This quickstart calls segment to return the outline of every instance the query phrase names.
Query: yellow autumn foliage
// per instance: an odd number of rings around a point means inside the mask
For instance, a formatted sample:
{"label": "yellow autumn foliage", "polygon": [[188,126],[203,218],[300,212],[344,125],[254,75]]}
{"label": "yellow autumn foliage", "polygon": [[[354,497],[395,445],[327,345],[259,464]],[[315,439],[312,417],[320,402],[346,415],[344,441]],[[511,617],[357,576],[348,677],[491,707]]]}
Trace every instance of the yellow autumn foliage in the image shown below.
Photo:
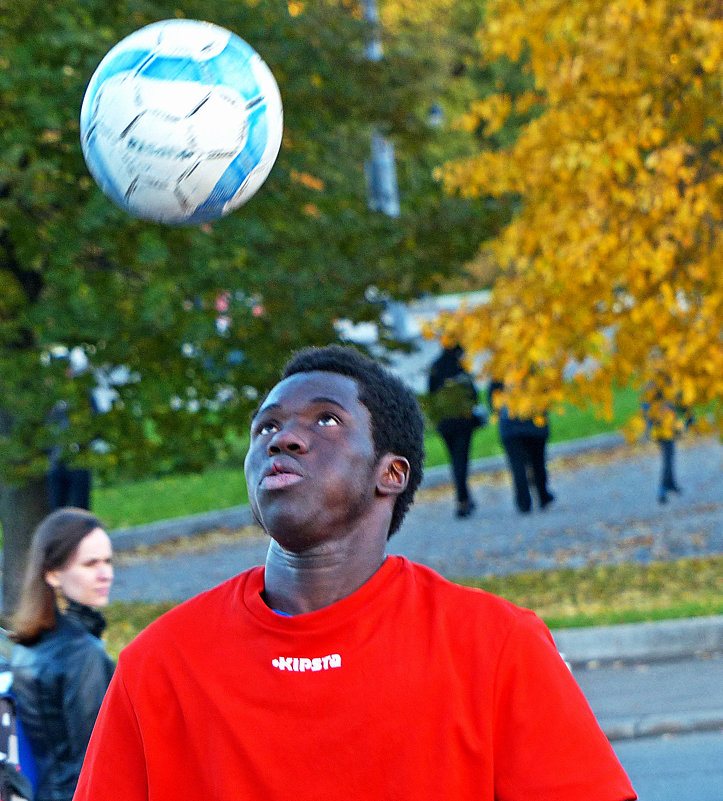
{"label": "yellow autumn foliage", "polygon": [[320,192],[324,190],[324,181],[306,172],[300,172],[294,169],[292,169],[290,173],[290,177],[292,181],[301,184],[307,188]]}
{"label": "yellow autumn foliage", "polygon": [[441,320],[437,333],[462,342],[469,353],[482,356],[488,375],[506,380],[511,408],[545,411],[562,399],[583,403],[590,400],[610,410],[613,385],[635,385],[653,406],[660,432],[670,433],[677,425],[667,410],[695,407],[713,411],[718,429],[723,429],[723,237],[723,3],[711,0],[578,0],[574,4],[541,0],[487,0],[487,22],[479,34],[481,58],[526,58],[535,78],[535,91],[515,99],[499,94],[474,103],[459,124],[471,129],[483,123],[488,134],[501,128],[509,114],[542,101],[544,111],[524,127],[513,146],[446,165],[440,174],[448,190],[467,196],[521,196],[521,211],[486,250],[491,249],[502,271],[489,304]]}

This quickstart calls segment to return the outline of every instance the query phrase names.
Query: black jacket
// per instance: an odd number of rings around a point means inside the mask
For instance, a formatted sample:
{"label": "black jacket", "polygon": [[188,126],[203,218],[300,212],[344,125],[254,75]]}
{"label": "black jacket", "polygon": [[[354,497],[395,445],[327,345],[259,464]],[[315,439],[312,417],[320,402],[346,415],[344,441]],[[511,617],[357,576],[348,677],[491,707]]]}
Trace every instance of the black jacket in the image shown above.
{"label": "black jacket", "polygon": [[477,402],[478,394],[471,375],[461,365],[462,348],[457,346],[445,349],[431,365],[429,376],[429,393],[426,414],[435,425],[449,428],[451,423],[474,428],[484,423],[475,416],[475,406]]}
{"label": "black jacket", "polygon": [[29,738],[38,769],[38,782],[35,801],[71,801],[95,720],[113,672],[114,666],[99,638],[105,626],[104,616],[90,608],[71,601],[66,613],[58,615],[58,624],[52,631],[44,633],[33,645],[16,645],[12,652],[13,686],[19,715]]}

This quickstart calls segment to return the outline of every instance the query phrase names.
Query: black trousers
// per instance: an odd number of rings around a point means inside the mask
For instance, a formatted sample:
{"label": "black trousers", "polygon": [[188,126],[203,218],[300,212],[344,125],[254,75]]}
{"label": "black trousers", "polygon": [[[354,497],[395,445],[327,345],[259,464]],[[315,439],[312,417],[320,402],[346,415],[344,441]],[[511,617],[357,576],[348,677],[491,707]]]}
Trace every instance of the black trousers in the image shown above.
{"label": "black trousers", "polygon": [[674,475],[674,457],[675,447],[673,439],[660,439],[659,444],[661,455],[661,472],[660,487],[664,490],[672,490],[677,487]]}
{"label": "black trousers", "polygon": [[471,421],[463,418],[450,418],[440,421],[437,430],[444,441],[450,456],[452,474],[458,503],[465,504],[470,498],[467,480],[470,445],[472,436],[475,426]]}
{"label": "black trousers", "polygon": [[47,474],[47,483],[51,510],[69,506],[89,510],[90,506],[91,476],[91,470],[79,468],[69,468],[62,462],[53,466]]}
{"label": "black trousers", "polygon": [[530,511],[532,503],[528,480],[528,470],[532,476],[541,507],[553,499],[547,488],[547,475],[545,457],[546,438],[541,436],[527,435],[517,435],[502,440],[513,480],[516,506],[522,512]]}

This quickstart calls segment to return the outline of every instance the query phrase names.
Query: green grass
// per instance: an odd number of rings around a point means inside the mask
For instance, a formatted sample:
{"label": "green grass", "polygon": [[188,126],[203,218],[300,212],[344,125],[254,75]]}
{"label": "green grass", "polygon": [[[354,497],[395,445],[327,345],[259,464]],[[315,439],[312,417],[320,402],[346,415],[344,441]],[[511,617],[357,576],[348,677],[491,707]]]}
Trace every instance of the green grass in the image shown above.
{"label": "green grass", "polygon": [[591,566],[575,569],[533,571],[505,576],[488,576],[480,578],[458,578],[458,583],[481,588],[536,611],[551,628],[638,622],[719,614],[723,614],[723,596],[720,591],[723,580],[723,555],[698,558],[685,558],[672,561]]}
{"label": "green grass", "polygon": [[[720,588],[723,571],[723,556],[698,559],[685,559],[641,565],[632,563],[571,569],[539,571],[502,576],[457,579],[458,583],[479,587],[536,611],[551,628],[558,628],[682,618],[723,613],[723,599]],[[172,607],[172,603],[115,603],[109,605],[106,615],[108,621],[107,646],[113,658],[139,632],[160,615]]]}
{"label": "green grass", "polygon": [[611,421],[607,421],[596,415],[593,410],[581,410],[568,405],[564,407],[562,414],[554,414],[551,419],[551,442],[576,439],[619,430],[639,411],[640,405],[638,392],[628,388],[620,390],[615,390],[614,399],[613,417]]}
{"label": "green grass", "polygon": [[107,487],[99,487],[93,491],[92,505],[94,511],[109,529],[113,529],[216,510],[246,503],[248,499],[242,467],[208,469],[202,473],[151,478]]}
{"label": "green grass", "polygon": [[[93,491],[92,505],[94,510],[110,529],[118,528],[200,513],[247,503],[247,494],[241,465],[229,467],[207,469],[204,473],[153,478],[98,488]],[[566,408],[563,414],[554,414],[551,419],[551,442],[581,438],[601,433],[619,430],[638,408],[637,394],[630,390],[620,390],[615,395],[614,419],[608,422],[597,417],[592,411],[582,411],[573,407]],[[473,460],[502,453],[496,425],[491,424],[475,432],[471,454]],[[441,439],[434,431],[428,431],[425,438],[426,467],[447,463],[448,457]]]}

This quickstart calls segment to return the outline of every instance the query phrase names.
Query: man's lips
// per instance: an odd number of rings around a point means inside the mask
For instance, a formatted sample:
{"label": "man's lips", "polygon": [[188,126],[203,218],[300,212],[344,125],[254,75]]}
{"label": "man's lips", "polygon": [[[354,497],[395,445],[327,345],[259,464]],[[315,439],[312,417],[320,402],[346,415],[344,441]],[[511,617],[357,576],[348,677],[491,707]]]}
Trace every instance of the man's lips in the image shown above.
{"label": "man's lips", "polygon": [[294,464],[290,463],[286,460],[274,460],[269,468],[261,480],[260,485],[262,489],[272,490],[284,488],[300,482],[303,478],[298,467]]}
{"label": "man's lips", "polygon": [[301,481],[302,477],[297,474],[289,473],[279,473],[265,476],[260,483],[260,487],[264,489],[271,490],[281,489],[297,483]]}

